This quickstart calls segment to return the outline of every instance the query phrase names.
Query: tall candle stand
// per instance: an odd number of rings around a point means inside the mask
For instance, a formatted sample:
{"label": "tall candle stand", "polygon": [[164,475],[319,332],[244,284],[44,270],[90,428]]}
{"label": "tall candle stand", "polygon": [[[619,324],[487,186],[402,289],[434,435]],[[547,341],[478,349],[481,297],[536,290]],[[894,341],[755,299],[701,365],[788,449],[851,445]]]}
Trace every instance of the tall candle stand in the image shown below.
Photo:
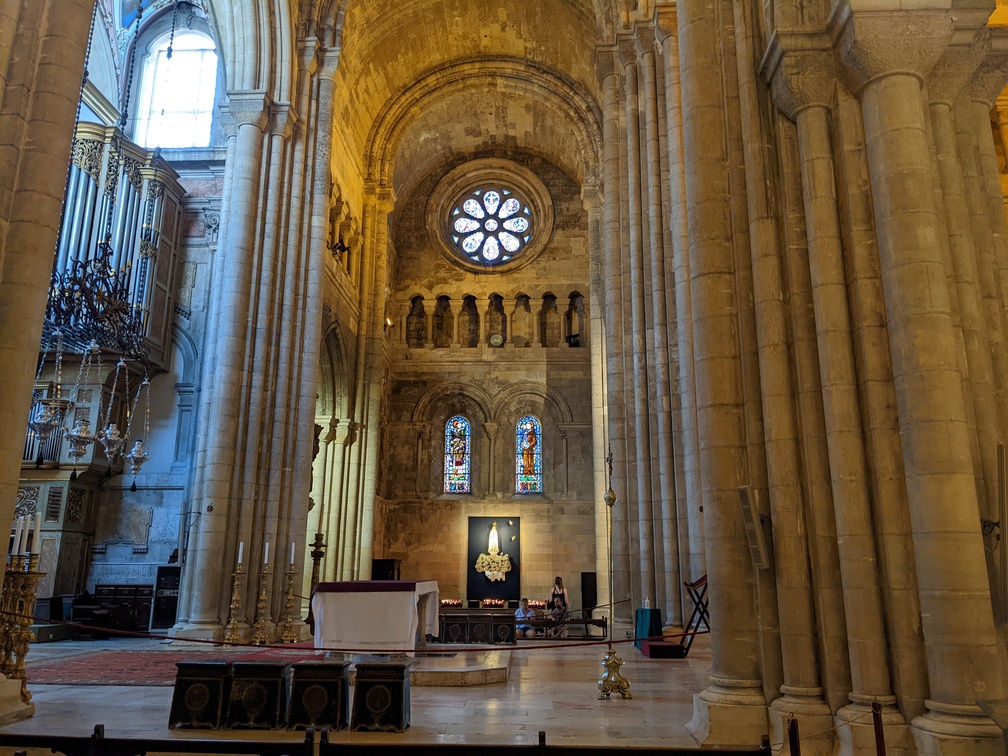
{"label": "tall candle stand", "polygon": [[239,563],[232,574],[233,578],[233,587],[229,610],[229,618],[225,630],[224,640],[228,643],[241,643],[244,639],[244,634],[245,624],[240,622],[241,610],[241,604],[240,581],[243,574]]}
{"label": "tall candle stand", "polygon": [[34,634],[29,630],[35,606],[38,582],[45,574],[38,572],[39,555],[12,556],[5,570],[2,594],[0,601],[0,671],[9,679],[21,679],[21,700],[26,704],[31,704],[32,695],[27,688],[27,675],[24,661]]}
{"label": "tall candle stand", "polygon": [[269,598],[267,590],[270,572],[265,568],[259,575],[260,593],[256,608],[256,617],[252,629],[251,642],[256,645],[266,645],[273,639],[269,627]]}
{"label": "tall candle stand", "polygon": [[281,617],[280,628],[281,626],[280,641],[283,643],[294,643],[298,641],[300,637],[295,625],[294,616],[294,608],[295,604],[294,591],[294,580],[297,573],[292,563],[288,572],[286,572],[286,598]]}
{"label": "tall candle stand", "polygon": [[598,699],[609,699],[612,693],[619,693],[623,699],[631,699],[630,682],[622,675],[621,668],[624,661],[616,653],[613,647],[612,636],[615,627],[614,606],[614,590],[612,544],[612,510],[617,500],[617,496],[611,486],[613,455],[610,447],[606,460],[608,467],[608,488],[603,498],[607,508],[607,546],[609,581],[609,617],[610,625],[607,649],[602,660],[603,672],[597,683],[599,691]]}

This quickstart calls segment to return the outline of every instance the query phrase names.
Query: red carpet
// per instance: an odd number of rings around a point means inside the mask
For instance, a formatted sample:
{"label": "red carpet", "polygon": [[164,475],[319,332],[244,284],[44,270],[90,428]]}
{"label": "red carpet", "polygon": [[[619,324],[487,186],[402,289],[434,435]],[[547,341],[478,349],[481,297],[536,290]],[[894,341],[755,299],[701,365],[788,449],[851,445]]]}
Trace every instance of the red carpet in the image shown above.
{"label": "red carpet", "polygon": [[66,657],[33,659],[30,650],[26,662],[29,684],[98,685],[169,686],[174,685],[177,661],[281,661],[294,662],[310,659],[322,660],[324,652],[316,652],[309,646],[294,645],[286,648],[220,648],[204,651],[190,649],[182,650],[171,649],[144,651],[127,651],[103,650]]}

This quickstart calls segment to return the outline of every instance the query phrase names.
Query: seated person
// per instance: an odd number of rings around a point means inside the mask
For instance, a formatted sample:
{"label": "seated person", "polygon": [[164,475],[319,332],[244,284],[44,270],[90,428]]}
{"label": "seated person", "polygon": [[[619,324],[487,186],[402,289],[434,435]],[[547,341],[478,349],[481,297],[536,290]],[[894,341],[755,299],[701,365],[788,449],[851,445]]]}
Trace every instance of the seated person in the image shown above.
{"label": "seated person", "polygon": [[515,631],[516,639],[529,638],[536,637],[535,629],[525,621],[529,619],[534,619],[536,615],[535,611],[528,606],[528,597],[522,597],[520,603],[520,607],[516,610],[515,615],[516,620]]}
{"label": "seated person", "polygon": [[558,638],[568,638],[570,630],[568,623],[561,624],[567,617],[567,608],[561,599],[554,599],[550,617],[553,624],[548,633],[551,637]]}

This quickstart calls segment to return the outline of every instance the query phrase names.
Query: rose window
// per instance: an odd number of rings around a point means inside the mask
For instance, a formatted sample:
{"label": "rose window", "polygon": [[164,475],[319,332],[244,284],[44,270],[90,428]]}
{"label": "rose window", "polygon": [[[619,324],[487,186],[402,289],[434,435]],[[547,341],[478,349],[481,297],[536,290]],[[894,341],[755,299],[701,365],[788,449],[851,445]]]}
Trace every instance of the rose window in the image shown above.
{"label": "rose window", "polygon": [[510,260],[530,242],[533,222],[532,213],[527,204],[516,197],[511,190],[503,188],[487,189],[480,188],[472,191],[453,207],[449,220],[451,237],[457,248],[466,258],[481,264],[498,264]]}

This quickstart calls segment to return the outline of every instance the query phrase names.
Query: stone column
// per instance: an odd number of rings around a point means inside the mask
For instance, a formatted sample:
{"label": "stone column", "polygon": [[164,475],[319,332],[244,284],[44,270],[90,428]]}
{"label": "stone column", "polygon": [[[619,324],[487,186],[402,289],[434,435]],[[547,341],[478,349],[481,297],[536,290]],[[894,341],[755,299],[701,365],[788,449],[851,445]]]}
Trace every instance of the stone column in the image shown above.
{"label": "stone column", "polygon": [[324,509],[320,517],[319,531],[325,535],[324,541],[327,545],[326,554],[323,561],[321,574],[323,580],[334,580],[340,573],[342,550],[342,539],[345,532],[344,524],[347,509],[350,504],[347,494],[348,484],[348,447],[352,445],[355,439],[356,424],[349,420],[343,419],[334,424],[330,444],[329,464],[327,469],[326,490]]}
{"label": "stone column", "polygon": [[[870,494],[846,285],[829,124],[828,105],[835,79],[835,65],[829,53],[787,52],[777,49],[783,59],[774,80],[777,105],[796,121],[808,244],[809,265],[833,493],[852,680],[851,707],[845,707],[839,715],[842,721],[860,718],[868,712],[873,698],[889,708],[888,717],[896,716],[892,691],[880,579],[875,549]],[[799,46],[813,41],[794,37],[783,44]]]}
{"label": "stone column", "polygon": [[829,463],[826,430],[813,310],[803,192],[796,126],[780,112],[777,119],[778,146],[780,155],[783,225],[788,311],[791,324],[796,406],[802,429],[799,439],[803,462],[802,476],[808,507],[807,528],[820,653],[821,675],[825,698],[832,712],[848,703],[851,688],[849,654]]}
{"label": "stone column", "polygon": [[648,251],[651,307],[650,324],[652,353],[648,361],[649,367],[651,397],[654,402],[651,413],[652,450],[656,450],[657,465],[652,464],[652,471],[657,477],[658,502],[653,503],[652,519],[657,520],[654,561],[657,565],[655,603],[664,607],[666,623],[680,628],[683,622],[678,524],[676,508],[676,482],[674,476],[671,401],[666,399],[672,392],[669,370],[668,335],[669,328],[666,283],[666,256],[662,201],[662,171],[658,111],[658,89],[655,45],[652,28],[648,27],[638,39],[641,73],[641,109],[644,115],[645,148],[642,152],[642,161],[646,165],[647,215],[651,229]]}
{"label": "stone column", "polygon": [[[360,504],[360,517],[357,527],[357,574],[366,578],[370,577],[373,542],[374,507],[379,467],[378,451],[380,438],[381,402],[385,363],[384,326],[386,291],[388,280],[388,249],[389,239],[388,218],[394,206],[395,196],[390,188],[378,187],[376,201],[373,256],[374,260],[373,286],[366,296],[370,299],[368,310],[368,344],[363,388],[366,403],[361,422],[365,454],[362,464],[362,482]],[[433,320],[433,311],[428,323]]]}
{"label": "stone column", "polygon": [[[229,207],[221,209],[228,226],[225,244],[217,249],[224,258],[217,305],[216,363],[206,371],[201,386],[214,396],[209,411],[201,420],[206,447],[203,467],[194,485],[195,499],[201,506],[198,535],[189,553],[191,573],[202,578],[193,585],[189,620],[183,632],[188,636],[217,637],[222,633],[219,602],[224,575],[219,568],[221,556],[227,547],[231,517],[232,480],[237,451],[236,437],[241,395],[241,385],[247,351],[247,330],[239,325],[248,322],[255,244],[254,231],[259,212],[259,171],[261,167],[262,139],[268,113],[266,97],[262,92],[230,93],[228,112],[236,130],[234,150],[227,168],[233,175]],[[249,542],[250,553],[255,554],[260,545]]]}
{"label": "stone column", "polygon": [[750,742],[766,731],[766,707],[759,666],[760,652],[755,624],[755,582],[737,498],[737,488],[744,483],[746,451],[741,389],[741,347],[739,343],[731,224],[725,211],[728,182],[726,117],[720,53],[720,27],[730,21],[702,0],[686,0],[678,5],[679,69],[682,77],[683,131],[687,220],[690,231],[689,256],[699,436],[706,441],[699,451],[705,510],[706,552],[717,556],[708,562],[713,661],[709,687],[694,698],[694,716],[687,729],[704,745]]}
{"label": "stone column", "polygon": [[[609,573],[608,510],[603,498],[608,488],[606,457],[608,453],[605,414],[606,381],[602,308],[587,308],[591,365],[593,473],[594,485],[593,505],[595,516],[595,563],[597,579],[597,605],[601,607],[609,604]],[[582,198],[588,218],[589,285],[592,302],[601,302],[604,297],[603,290],[602,207],[594,179],[582,188]],[[593,616],[602,616],[603,612],[597,611]]]}
{"label": "stone column", "polygon": [[630,590],[627,511],[630,481],[626,469],[626,425],[624,343],[624,336],[627,332],[623,319],[620,184],[621,159],[618,56],[615,46],[598,49],[596,62],[602,90],[603,133],[602,194],[602,253],[607,274],[604,292],[604,315],[606,362],[606,414],[608,419],[606,449],[613,454],[612,485],[618,499],[612,513],[613,520],[611,538],[613,570],[612,579],[616,618],[626,622],[630,622]]}
{"label": "stone column", "polygon": [[673,269],[678,378],[681,409],[682,479],[677,481],[677,488],[683,488],[679,516],[680,548],[684,550],[682,580],[694,581],[706,573],[703,536],[703,496],[700,476],[696,410],[696,393],[693,354],[692,311],[689,284],[689,267],[680,82],[676,11],[674,6],[662,5],[656,8],[657,34],[664,47],[664,64],[666,115],[668,139],[670,198],[669,218],[673,248],[671,264]]}
{"label": "stone column", "polygon": [[[60,209],[65,186],[89,25],[94,9],[94,0],[38,0],[29,3],[5,2],[0,10],[0,119],[0,227],[0,397],[0,419],[8,430],[0,440],[0,522],[5,525],[13,520],[22,453],[49,284],[59,228]],[[35,704],[22,702],[20,680],[0,677],[0,719],[9,723],[33,715]]]}
{"label": "stone column", "polygon": [[637,579],[631,581],[631,594],[637,605],[643,605],[644,595],[655,596],[655,568],[654,564],[651,435],[649,417],[649,374],[647,340],[650,316],[645,310],[644,227],[642,200],[642,162],[640,138],[638,75],[635,42],[625,37],[620,43],[620,56],[623,69],[625,92],[625,136],[626,172],[628,184],[628,214],[626,228],[629,257],[623,270],[629,273],[629,295],[631,315],[630,338],[632,420],[628,419],[625,431],[633,436],[632,444],[628,443],[627,475],[634,484],[628,490],[631,519],[636,519],[636,531],[630,543],[630,564],[634,565],[633,556],[638,558],[631,572]]}
{"label": "stone column", "polygon": [[[771,138],[762,125],[753,79],[745,70],[747,56],[742,53],[739,66],[743,136],[746,146],[746,180],[753,253],[752,269],[768,474],[783,670],[782,695],[771,703],[771,720],[774,725],[773,741],[786,739],[786,717],[793,712],[803,719],[803,729],[828,733],[814,745],[826,751],[832,740],[831,713],[825,701],[815,644],[816,624],[807,541],[806,508],[801,483],[801,457],[798,444],[799,423],[792,398],[796,392],[790,364],[786,304],[779,294],[786,288],[779,253],[783,246],[767,196],[760,188],[772,180],[775,172],[765,161],[763,145]],[[778,62],[783,56],[782,36],[776,36],[768,66],[778,65],[776,71],[763,71],[773,83],[778,107],[789,84]],[[747,48],[753,41],[747,36],[743,43]],[[829,78],[817,82],[822,90]],[[791,117],[796,113],[785,103]]]}
{"label": "stone column", "polygon": [[949,295],[939,246],[933,242],[939,230],[921,90],[921,74],[930,70],[944,50],[952,33],[951,19],[943,12],[913,12],[913,45],[906,45],[906,12],[897,19],[850,16],[839,33],[843,62],[859,82],[888,322],[918,580],[931,698],[926,701],[927,712],[911,722],[919,750],[937,753],[999,753],[1004,749],[1000,731],[978,708],[976,699],[1003,697],[1002,660],[996,644],[972,466],[962,385],[957,368]]}
{"label": "stone column", "polygon": [[0,391],[0,419],[10,431],[0,438],[0,522],[8,524],[13,518],[24,440],[55,247],[90,18],[95,4],[93,0],[40,0],[29,3],[6,3],[0,13],[0,63],[0,163],[5,167],[0,173]]}
{"label": "stone column", "polygon": [[[982,471],[983,493],[980,508],[984,517],[998,520],[998,472],[997,447],[1006,424],[1006,407],[999,401],[994,389],[994,369],[982,314],[977,271],[977,256],[952,110],[953,105],[989,48],[989,44],[976,44],[964,50],[952,46],[929,77],[930,115],[949,244],[951,273],[957,303],[966,367],[963,374],[971,421],[975,423],[979,459],[976,465]],[[986,558],[993,596],[1000,605],[1001,597],[998,589],[996,556],[987,551]],[[999,213],[1004,217],[1004,204],[999,183],[997,188]]]}

